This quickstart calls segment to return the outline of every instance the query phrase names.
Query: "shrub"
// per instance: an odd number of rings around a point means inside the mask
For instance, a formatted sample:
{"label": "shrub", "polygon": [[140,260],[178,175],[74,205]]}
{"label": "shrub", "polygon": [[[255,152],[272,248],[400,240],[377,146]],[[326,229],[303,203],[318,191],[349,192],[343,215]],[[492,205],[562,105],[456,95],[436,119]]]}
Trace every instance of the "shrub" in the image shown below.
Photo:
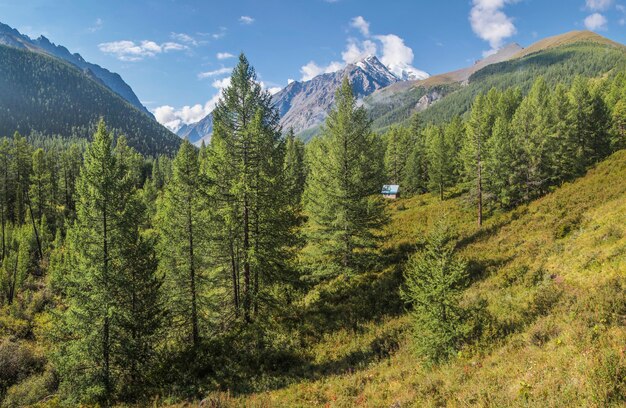
{"label": "shrub", "polygon": [[38,356],[28,347],[18,343],[7,340],[0,342],[0,395],[8,388],[21,381],[33,373],[41,370],[44,363],[43,358]]}
{"label": "shrub", "polygon": [[55,375],[52,371],[47,371],[41,374],[34,375],[13,386],[8,390],[2,406],[8,408],[28,406],[40,402],[53,394],[59,384]]}

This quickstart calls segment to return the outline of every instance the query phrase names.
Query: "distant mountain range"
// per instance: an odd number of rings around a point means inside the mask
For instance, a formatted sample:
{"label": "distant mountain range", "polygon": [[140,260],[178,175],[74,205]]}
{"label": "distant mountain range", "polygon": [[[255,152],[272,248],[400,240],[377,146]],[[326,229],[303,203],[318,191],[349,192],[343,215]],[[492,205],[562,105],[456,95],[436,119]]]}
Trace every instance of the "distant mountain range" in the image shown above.
{"label": "distant mountain range", "polygon": [[[344,77],[348,77],[354,87],[354,91],[368,110],[375,130],[383,130],[390,125],[405,121],[415,112],[424,112],[427,120],[436,121],[448,114],[464,114],[469,108],[470,104],[477,92],[486,90],[488,86],[502,87],[516,85],[526,89],[537,75],[547,74],[553,77],[572,77],[578,74],[587,76],[591,74],[607,72],[613,68],[606,63],[587,66],[580,62],[587,58],[600,58],[606,47],[625,49],[621,45],[590,31],[575,31],[543,39],[526,48],[514,43],[506,46],[468,67],[447,73],[432,76],[424,75],[417,78],[405,75],[401,78],[395,75],[374,56],[370,56],[339,71],[320,75],[308,81],[294,81],[272,97],[281,117],[281,124],[284,130],[291,128],[303,139],[308,139],[317,133],[333,105],[335,92]],[[184,126],[176,133],[198,144],[203,140],[208,141],[212,132],[212,114],[198,122]],[[565,54],[550,58],[553,49],[578,45]],[[584,48],[583,44],[593,44],[592,49]],[[512,66],[516,71],[503,73]]]}
{"label": "distant mountain range", "polygon": [[152,114],[141,103],[130,86],[124,82],[120,75],[112,72],[98,65],[85,61],[81,55],[77,53],[72,54],[68,49],[60,45],[56,45],[48,40],[45,36],[41,36],[36,39],[32,39],[6,24],[0,23],[0,45],[42,53],[61,59],[73,65],[82,70],[87,74],[97,78],[102,84],[145,113],[154,118]]}
{"label": "distant mountain range", "polygon": [[72,136],[89,138],[95,129],[95,124],[102,117],[116,134],[125,134],[130,145],[145,155],[171,154],[177,151],[181,139],[156,121],[152,115],[141,104],[132,90],[119,76],[97,65],[86,62],[77,54],[71,54],[66,48],[54,45],[43,36],[34,41],[8,26],[0,23],[0,136],[10,136],[16,131],[26,135],[30,134]]}
{"label": "distant mountain range", "polygon": [[[293,81],[286,87],[273,96],[273,101],[278,109],[281,117],[281,124],[285,130],[291,128],[298,134],[319,126],[325,119],[334,103],[335,93],[345,76],[350,80],[355,94],[358,98],[362,98],[390,85],[410,79],[427,79],[428,74],[415,70],[410,72],[403,71],[402,79],[395,75],[373,54],[359,61],[348,65],[344,68],[336,72],[319,75],[308,81]],[[201,140],[208,141],[212,132],[212,115],[210,114],[197,123],[183,126],[177,131],[178,135],[198,144]]]}

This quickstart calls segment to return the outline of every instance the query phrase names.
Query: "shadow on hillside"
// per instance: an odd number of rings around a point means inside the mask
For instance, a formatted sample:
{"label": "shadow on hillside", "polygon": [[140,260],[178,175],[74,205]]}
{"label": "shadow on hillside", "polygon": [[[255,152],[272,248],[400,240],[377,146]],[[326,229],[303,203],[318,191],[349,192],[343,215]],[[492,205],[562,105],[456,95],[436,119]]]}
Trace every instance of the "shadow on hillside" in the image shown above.
{"label": "shadow on hillside", "polygon": [[514,219],[510,217],[494,223],[488,226],[484,226],[473,233],[459,240],[457,244],[457,248],[461,249],[466,247],[471,244],[476,243],[494,236],[504,227],[510,224]]}

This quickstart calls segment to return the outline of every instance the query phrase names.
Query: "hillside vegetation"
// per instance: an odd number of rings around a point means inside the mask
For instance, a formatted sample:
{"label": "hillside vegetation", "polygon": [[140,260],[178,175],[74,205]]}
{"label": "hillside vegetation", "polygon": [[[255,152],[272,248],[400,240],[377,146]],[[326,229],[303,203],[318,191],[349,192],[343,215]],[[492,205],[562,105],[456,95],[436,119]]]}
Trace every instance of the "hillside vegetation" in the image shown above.
{"label": "hillside vegetation", "polygon": [[327,337],[314,348],[319,365],[339,366],[342,371],[319,379],[304,382],[276,391],[238,398],[223,394],[211,394],[207,401],[218,401],[232,407],[297,407],[320,406],[332,407],[431,406],[538,406],[551,407],[574,406],[622,406],[626,391],[626,230],[626,151],[622,150],[594,168],[584,177],[572,183],[566,183],[552,194],[509,212],[495,212],[480,231],[476,228],[473,211],[469,210],[464,195],[442,202],[430,194],[399,200],[391,204],[390,247],[415,249],[442,212],[459,233],[458,247],[462,256],[471,262],[472,282],[465,295],[465,303],[480,298],[487,302],[488,314],[496,319],[482,336],[481,344],[466,347],[449,363],[432,369],[424,368],[411,350],[410,325],[407,317],[391,317],[378,324],[370,324],[357,331],[344,330]]}
{"label": "hillside vegetation", "polygon": [[[0,399],[3,406],[165,406],[206,399],[202,406],[417,406],[466,405],[617,406],[624,403],[625,246],[626,78],[623,72],[592,78],[577,76],[552,87],[550,78],[538,77],[525,97],[517,86],[478,94],[468,115],[449,117],[444,125],[425,124],[418,113],[407,126],[395,126],[377,135],[348,78],[343,80],[321,134],[306,145],[291,132],[283,136],[270,92],[264,90],[243,53],[213,113],[214,133],[209,144],[197,149],[184,140],[175,157],[143,158],[124,137],[116,138],[101,119],[90,143],[29,141],[16,132],[12,139],[0,139]],[[406,198],[391,202],[381,197],[381,185],[399,183]]]}
{"label": "hillside vegetation", "polygon": [[421,113],[424,122],[441,123],[456,115],[462,115],[469,111],[472,101],[478,94],[483,93],[494,87],[501,90],[511,87],[519,87],[524,94],[529,91],[532,84],[538,76],[543,76],[551,86],[559,82],[568,83],[577,75],[591,78],[621,71],[626,67],[626,52],[623,46],[596,34],[588,32],[574,32],[543,40],[530,46],[516,55],[510,60],[487,66],[472,75],[466,87],[453,84],[440,84],[421,86],[418,81],[415,86],[399,92],[391,98],[378,99],[379,95],[375,94],[365,99],[373,121],[373,128],[381,130],[393,124],[406,122],[415,111],[416,104],[424,95],[434,92],[444,95],[442,99],[434,103]]}
{"label": "hillside vegetation", "polygon": [[69,64],[43,54],[7,47],[0,45],[0,136],[10,136],[16,131],[25,134],[38,133],[48,135],[79,136],[85,138],[90,138],[95,129],[94,125],[101,117],[105,119],[112,129],[127,136],[129,144],[145,155],[173,154],[180,144],[180,138],[159,124],[155,120],[126,101],[105,86],[91,72],[84,72]]}

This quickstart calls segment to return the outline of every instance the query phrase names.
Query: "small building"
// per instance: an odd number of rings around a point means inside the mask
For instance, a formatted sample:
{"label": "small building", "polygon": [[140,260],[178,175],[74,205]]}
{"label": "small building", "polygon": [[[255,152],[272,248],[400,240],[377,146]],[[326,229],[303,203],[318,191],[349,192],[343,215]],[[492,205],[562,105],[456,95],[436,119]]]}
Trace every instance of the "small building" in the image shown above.
{"label": "small building", "polygon": [[382,189],[382,195],[386,198],[393,199],[397,199],[399,196],[399,185],[384,185]]}

